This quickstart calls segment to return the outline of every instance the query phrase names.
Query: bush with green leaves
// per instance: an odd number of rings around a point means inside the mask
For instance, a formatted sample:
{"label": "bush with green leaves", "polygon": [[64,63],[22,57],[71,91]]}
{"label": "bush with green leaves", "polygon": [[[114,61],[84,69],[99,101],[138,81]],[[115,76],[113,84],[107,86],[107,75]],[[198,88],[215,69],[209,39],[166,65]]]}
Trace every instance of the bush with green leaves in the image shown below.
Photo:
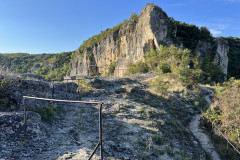
{"label": "bush with green leaves", "polygon": [[198,69],[188,69],[185,67],[180,67],[178,70],[178,76],[180,81],[188,88],[192,88],[198,85],[198,83],[202,81],[203,78],[202,77],[203,73],[202,70]]}
{"label": "bush with green leaves", "polygon": [[223,83],[221,87],[220,84],[217,89],[218,91],[216,96],[215,101],[211,108],[206,111],[207,119],[209,119],[215,123],[228,138],[232,142],[240,149],[240,97],[240,80],[236,80],[232,78],[227,82]]}
{"label": "bush with green leaves", "polygon": [[164,73],[162,74],[167,73],[171,73],[171,70],[169,64],[166,62],[160,62],[157,67],[157,71],[160,73]]}
{"label": "bush with green leaves", "polygon": [[0,93],[2,93],[7,87],[7,80],[5,79],[1,79],[0,82]]}
{"label": "bush with green leaves", "polygon": [[189,50],[194,50],[196,47],[198,42],[201,41],[209,42],[213,43],[213,38],[210,32],[206,27],[202,27],[200,28],[193,24],[189,24],[180,22],[181,21],[176,21],[173,19],[172,18],[173,30],[177,31],[175,36],[172,31],[169,33],[174,43],[179,44],[183,44],[184,46],[185,47],[191,49]]}
{"label": "bush with green leaves", "polygon": [[131,63],[127,65],[127,73],[130,74],[143,73],[147,73],[149,70],[149,68],[147,64],[143,62],[139,62],[135,64],[133,64]]}
{"label": "bush with green leaves", "polygon": [[214,62],[213,59],[212,61],[210,56],[206,56],[204,59],[204,60],[201,67],[203,71],[207,74],[208,77],[211,77],[211,81],[218,82],[223,82],[224,78],[224,72],[223,74],[221,67],[216,63],[218,62]]}
{"label": "bush with green leaves", "polygon": [[166,47],[160,44],[159,49],[155,50],[154,49],[150,49],[150,51],[146,53],[145,58],[145,62],[149,67],[150,70],[156,70],[160,72],[161,73],[166,73],[171,72],[176,73],[176,72],[180,66],[187,66],[192,63],[192,68],[197,68],[199,64],[198,63],[198,57],[193,55],[188,49],[182,50],[172,45],[170,47]]}
{"label": "bush with green leaves", "polygon": [[107,75],[108,76],[112,75],[114,73],[116,65],[116,62],[114,61],[112,61],[109,67],[109,69]]}
{"label": "bush with green leaves", "polygon": [[56,107],[53,105],[49,105],[44,108],[42,108],[30,107],[29,110],[30,110],[38,113],[44,121],[47,121],[52,122],[54,119]]}
{"label": "bush with green leaves", "polygon": [[169,82],[167,82],[163,81],[163,79],[159,77],[157,79],[156,77],[153,81],[152,79],[151,86],[152,88],[159,93],[160,93],[165,96],[167,96],[169,92],[168,89],[170,86]]}

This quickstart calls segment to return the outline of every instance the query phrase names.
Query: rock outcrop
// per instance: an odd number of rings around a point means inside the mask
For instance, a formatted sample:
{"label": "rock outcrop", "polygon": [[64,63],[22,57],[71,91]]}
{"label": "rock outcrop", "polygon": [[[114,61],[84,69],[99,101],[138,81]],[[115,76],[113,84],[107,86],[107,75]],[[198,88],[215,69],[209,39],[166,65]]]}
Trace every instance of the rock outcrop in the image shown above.
{"label": "rock outcrop", "polygon": [[[216,38],[215,41],[217,49],[216,50],[216,55],[214,59],[217,63],[218,62],[221,67],[224,74],[227,75],[228,63],[228,58],[227,54],[229,51],[229,47],[226,41],[227,40],[225,40],[222,38]],[[225,75],[225,81],[227,77]]]}
{"label": "rock outcrop", "polygon": [[[87,83],[91,84],[91,90],[86,97],[81,97],[81,101],[95,101],[104,102],[103,113],[103,151],[104,160],[116,160],[123,159],[127,160],[131,159],[135,160],[148,159],[152,160],[159,159],[169,160],[182,159],[196,159],[207,160],[206,155],[200,144],[191,132],[186,127],[189,121],[198,111],[189,106],[191,100],[183,98],[174,93],[169,101],[146,90],[149,86],[148,82],[157,75],[149,72],[148,74],[131,76],[123,78],[95,77],[90,77],[83,80]],[[36,159],[59,160],[74,159],[84,160],[88,159],[92,151],[98,142],[98,124],[99,105],[68,103],[59,103],[48,102],[26,100],[26,107],[45,107],[52,103],[55,107],[55,112],[53,122],[46,121],[42,115],[34,111],[27,111],[27,124],[23,126],[23,113],[22,108],[13,112],[0,112],[0,160],[7,160],[13,159],[30,160]],[[43,97],[49,97],[46,95],[51,95],[51,87],[43,81],[41,86],[38,81],[23,80],[16,88],[19,93],[31,96],[37,95]],[[59,99],[63,99],[66,93],[71,100],[76,100],[77,92],[63,93],[66,83],[57,83],[55,87],[55,98]],[[92,160],[100,159],[98,149]],[[43,90],[38,88],[43,85],[47,87]],[[22,92],[22,86],[26,87],[26,92]],[[74,90],[76,84],[71,86]],[[30,92],[33,88],[36,92]]]}
{"label": "rock outcrop", "polygon": [[[195,52],[199,57],[201,62],[202,60],[203,62],[203,58],[207,56],[209,54],[213,54],[214,52],[214,61],[216,61],[221,67],[224,74],[227,75],[228,65],[228,57],[227,55],[229,51],[229,47],[227,41],[222,38],[214,38],[214,43],[207,42],[201,41],[199,41],[196,47]],[[226,77],[225,78],[226,80]]]}
{"label": "rock outcrop", "polygon": [[99,73],[104,75],[108,70],[109,65],[114,61],[117,62],[116,66],[116,70],[114,74],[119,76],[123,75],[127,64],[131,63],[135,63],[144,59],[144,55],[152,48],[157,48],[161,44],[168,46],[173,44],[170,38],[168,31],[172,29],[172,25],[171,21],[163,10],[159,7],[152,4],[146,5],[146,8],[142,9],[141,14],[138,18],[138,20],[131,19],[124,25],[118,31],[114,32],[108,37],[92,48],[94,49],[90,51],[86,50],[82,55],[78,55],[77,58],[72,60],[71,67],[70,76],[79,75],[86,75]]}
{"label": "rock outcrop", "polygon": [[[157,49],[160,44],[165,46],[169,46],[174,44],[170,37],[176,36],[177,29],[174,26],[173,22],[161,8],[153,4],[147,4],[145,8],[142,9],[141,13],[138,17],[134,19],[130,18],[127,22],[122,25],[119,30],[114,31],[112,34],[93,46],[92,49],[87,49],[82,53],[79,52],[77,56],[72,59],[70,69],[69,76],[91,75],[106,74],[111,63],[116,62],[116,65],[114,75],[117,76],[122,76],[126,71],[127,65],[130,63],[135,63],[144,60],[144,55],[152,48]],[[227,73],[227,64],[228,60],[226,54],[228,51],[228,47],[223,39],[216,38],[214,43],[199,41],[196,47],[195,51],[200,58],[204,57],[212,51],[216,52],[215,60],[221,65],[225,74]],[[182,46],[179,48],[186,48],[181,44],[176,44],[176,46]]]}

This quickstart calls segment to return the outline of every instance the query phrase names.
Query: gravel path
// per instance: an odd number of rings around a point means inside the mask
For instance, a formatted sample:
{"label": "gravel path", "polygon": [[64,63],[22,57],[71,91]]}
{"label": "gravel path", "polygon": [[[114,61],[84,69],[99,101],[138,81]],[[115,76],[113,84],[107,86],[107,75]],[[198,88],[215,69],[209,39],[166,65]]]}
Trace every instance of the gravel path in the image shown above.
{"label": "gravel path", "polygon": [[[210,139],[203,131],[200,127],[199,128],[200,122],[201,114],[196,114],[192,119],[189,125],[189,128],[194,135],[199,141],[201,145],[205,152],[206,152],[211,155],[212,159],[215,160],[221,160],[219,155],[218,154],[215,150],[213,144],[212,144]],[[209,105],[209,107],[212,103],[210,96],[211,96],[212,92],[211,90],[205,87],[201,86],[200,85],[200,89]]]}

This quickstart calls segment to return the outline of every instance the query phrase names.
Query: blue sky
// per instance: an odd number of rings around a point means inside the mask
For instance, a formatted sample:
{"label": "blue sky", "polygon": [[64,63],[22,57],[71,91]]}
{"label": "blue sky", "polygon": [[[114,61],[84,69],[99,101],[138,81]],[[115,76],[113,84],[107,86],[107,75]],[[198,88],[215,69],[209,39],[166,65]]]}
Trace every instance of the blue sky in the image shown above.
{"label": "blue sky", "polygon": [[83,41],[98,33],[112,27],[129,18],[132,12],[136,12],[140,15],[141,9],[145,7],[146,3],[154,3],[162,8],[168,15],[176,20],[200,26],[204,26],[208,27],[214,36],[227,36],[240,37],[240,0],[154,0],[0,0],[0,53],[14,53],[18,52],[29,53],[57,53],[65,51],[72,51],[76,49],[81,45]]}

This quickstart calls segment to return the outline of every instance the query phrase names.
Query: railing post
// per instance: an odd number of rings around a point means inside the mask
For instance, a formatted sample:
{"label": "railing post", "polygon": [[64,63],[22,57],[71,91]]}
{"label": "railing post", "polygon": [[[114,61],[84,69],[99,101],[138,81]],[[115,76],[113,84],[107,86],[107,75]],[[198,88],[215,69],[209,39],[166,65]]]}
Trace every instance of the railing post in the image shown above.
{"label": "railing post", "polygon": [[54,79],[53,81],[53,85],[52,94],[52,98],[54,98],[54,91],[55,93],[54,86]]}
{"label": "railing post", "polygon": [[[68,95],[69,101],[72,93],[72,88],[73,86],[71,82],[70,89],[70,95],[69,97]],[[73,83],[73,80],[72,81]]]}
{"label": "railing post", "polygon": [[79,78],[78,80],[78,100],[80,100],[80,96],[79,85]]}
{"label": "railing post", "polygon": [[[106,76],[106,64],[105,64],[105,68],[104,68],[105,69],[105,76]],[[105,62],[106,63],[106,62]]]}
{"label": "railing post", "polygon": [[23,102],[24,116],[24,135],[26,134],[27,128],[27,124],[26,126],[27,120],[27,115],[26,110],[26,106],[25,102],[26,100],[27,99],[23,98]]}
{"label": "railing post", "polygon": [[66,97],[68,97],[67,90],[68,92],[68,80],[67,78],[66,89]]}
{"label": "railing post", "polygon": [[103,103],[101,103],[99,110],[99,136],[100,150],[100,159],[103,160],[103,157],[102,148],[103,150],[102,145],[102,111]]}
{"label": "railing post", "polygon": [[24,125],[26,125],[26,117],[27,119],[26,114],[26,109],[25,102],[25,98],[23,98],[23,103],[24,115]]}

